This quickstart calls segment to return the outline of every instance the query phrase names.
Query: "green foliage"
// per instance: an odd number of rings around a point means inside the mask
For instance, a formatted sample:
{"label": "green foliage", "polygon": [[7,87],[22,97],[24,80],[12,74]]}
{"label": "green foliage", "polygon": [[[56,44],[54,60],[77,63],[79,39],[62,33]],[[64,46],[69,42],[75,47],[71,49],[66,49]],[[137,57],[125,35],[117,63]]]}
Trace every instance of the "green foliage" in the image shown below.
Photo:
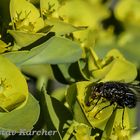
{"label": "green foliage", "polygon": [[[53,97],[49,96],[46,92],[45,88],[43,86],[42,93],[40,93],[41,103],[42,114],[44,117],[45,123],[48,131],[49,130],[57,130],[57,135],[51,138],[52,140],[59,139],[61,140],[62,138],[64,128],[65,130],[68,126],[68,121],[72,120],[72,116],[70,112],[63,104]],[[65,117],[63,116],[64,114],[65,116]]]}
{"label": "green foliage", "polygon": [[[16,131],[17,134],[13,136],[1,136],[0,140],[7,139],[7,140],[16,139],[42,140],[46,139],[51,140],[122,140],[139,139],[139,132],[133,136],[133,133],[137,125],[135,120],[136,114],[136,108],[130,109],[124,106],[124,109],[116,108],[116,102],[111,106],[109,101],[102,97],[98,102],[96,98],[90,96],[92,92],[91,87],[99,82],[116,81],[133,84],[138,90],[139,73],[140,50],[139,48],[140,42],[139,38],[140,4],[139,0],[122,0],[116,2],[108,0],[56,0],[1,0],[0,3],[0,132],[5,131]],[[24,129],[29,133],[36,132],[32,136],[26,133],[25,137],[20,136],[20,129]],[[37,134],[38,131],[51,131],[55,134],[41,135]],[[88,102],[93,102],[89,106]]]}
{"label": "green foliage", "polygon": [[17,132],[19,132],[21,128],[22,129],[27,129],[25,130],[29,131],[33,129],[33,126],[37,121],[39,117],[40,110],[38,102],[36,101],[34,97],[30,94],[29,93],[29,98],[25,106],[22,108],[18,110],[15,110],[11,112],[7,113],[0,113],[0,117],[1,119],[0,124],[0,128],[6,130],[13,130]]}
{"label": "green foliage", "polygon": [[76,61],[79,57],[80,58],[82,51],[79,45],[76,43],[64,38],[60,37],[54,37],[49,40],[36,47],[35,47],[29,51],[21,51],[11,52],[3,54],[3,55],[9,59],[14,63],[17,65],[21,65],[38,64],[44,64],[48,63],[51,64],[68,63]]}

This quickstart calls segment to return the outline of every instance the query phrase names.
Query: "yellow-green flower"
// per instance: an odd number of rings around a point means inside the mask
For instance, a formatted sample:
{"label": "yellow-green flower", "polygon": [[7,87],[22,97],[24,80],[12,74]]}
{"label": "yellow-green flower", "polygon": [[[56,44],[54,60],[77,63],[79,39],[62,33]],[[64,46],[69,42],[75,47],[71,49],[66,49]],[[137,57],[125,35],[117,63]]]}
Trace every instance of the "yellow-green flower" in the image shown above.
{"label": "yellow-green flower", "polygon": [[[137,70],[135,64],[132,63],[125,59],[121,53],[116,49],[111,49],[105,57],[104,59],[97,58],[93,61],[89,61],[89,69],[91,74],[94,79],[98,79],[104,82],[107,81],[121,81],[130,82],[134,81],[137,75]],[[94,51],[92,50],[91,49],[92,57],[95,58]],[[129,72],[128,70],[129,68]]]}
{"label": "yellow-green flower", "polygon": [[17,30],[28,32],[36,32],[42,28],[44,27],[44,22],[42,18],[40,16],[39,10],[32,4],[29,2],[25,0],[20,0],[20,2],[17,0],[11,0],[10,3],[10,14],[13,27]]}
{"label": "yellow-green flower", "polygon": [[26,81],[24,77],[21,73],[19,69],[7,59],[0,55],[0,111],[4,112],[8,112],[14,110],[12,109],[16,109],[20,108],[25,105],[26,102],[28,97],[28,87]]}
{"label": "yellow-green flower", "polygon": [[79,40],[85,43],[86,41],[87,47],[89,44],[87,43],[92,42],[92,44],[95,39],[95,33],[96,35],[98,34],[94,32],[96,31],[94,30],[98,30],[100,28],[100,24],[102,20],[107,18],[108,16],[109,18],[110,13],[106,6],[102,4],[100,0],[93,1],[89,0],[88,1],[78,0],[72,0],[70,1],[66,1],[65,4],[60,7],[57,14],[66,22],[73,24],[75,26],[86,26],[88,27],[86,30],[78,31],[74,33],[74,37]]}
{"label": "yellow-green flower", "polygon": [[112,140],[129,140],[130,138],[130,130],[128,129],[124,129],[119,125],[115,125],[113,131],[113,135],[111,137]]}
{"label": "yellow-green flower", "polygon": [[76,133],[75,134],[76,140],[95,140],[96,136],[100,135],[97,133],[93,136],[91,136],[90,132],[91,134],[91,127],[88,127],[87,125],[80,123],[79,126],[78,124],[76,128],[75,126],[75,131]]}
{"label": "yellow-green flower", "polygon": [[140,26],[140,2],[139,0],[120,0],[117,4],[115,8],[115,14],[117,18],[127,24],[131,24],[136,26]]}

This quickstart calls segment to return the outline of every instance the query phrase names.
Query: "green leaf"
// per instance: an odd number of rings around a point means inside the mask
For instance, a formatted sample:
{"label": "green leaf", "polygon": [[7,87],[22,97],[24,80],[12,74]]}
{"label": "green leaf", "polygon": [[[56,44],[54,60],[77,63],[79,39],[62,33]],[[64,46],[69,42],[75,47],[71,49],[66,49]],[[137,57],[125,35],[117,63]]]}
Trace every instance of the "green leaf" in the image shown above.
{"label": "green leaf", "polygon": [[72,24],[61,21],[59,19],[55,19],[51,18],[47,20],[46,19],[46,23],[49,25],[54,25],[51,30],[51,31],[56,33],[58,35],[62,35],[67,34],[72,32],[86,29],[86,26],[84,27],[85,26],[81,27],[83,26],[79,27],[81,26],[77,27],[73,26]]}
{"label": "green leaf", "polygon": [[64,38],[58,37],[52,37],[48,42],[44,43],[41,45],[33,49],[32,48],[32,53],[39,53],[39,54],[35,56],[31,59],[25,62],[24,64],[30,64],[47,63],[55,64],[62,63],[67,63],[76,61],[81,55],[82,51],[79,45],[79,44],[76,43]]}
{"label": "green leaf", "polygon": [[[27,65],[21,66],[21,70],[25,73],[32,76],[37,78],[41,77],[45,77],[51,79],[53,79],[53,74],[51,68],[49,64],[40,64],[36,65]],[[40,70],[41,68],[41,72]]]}
{"label": "green leaf", "polygon": [[63,133],[63,129],[68,125],[65,124],[69,122],[68,121],[72,119],[71,113],[70,112],[61,102],[56,99],[52,97],[47,94],[45,89],[43,86],[42,92],[40,96],[41,102],[41,106],[42,112],[44,116],[45,121],[47,129],[48,130],[57,130],[58,133],[51,138],[53,140],[59,139],[62,140]]}
{"label": "green leaf", "polygon": [[104,82],[107,81],[119,81],[130,82],[134,81],[137,75],[137,70],[136,65],[129,61],[125,59],[121,53],[116,49],[113,49],[109,51],[104,59],[101,60],[103,61],[97,61],[96,63],[100,66],[99,68],[92,71],[92,76],[95,78],[100,80]]}
{"label": "green leaf", "polygon": [[[56,79],[60,82],[66,84],[71,83],[75,81],[73,77],[71,76],[69,72],[69,67],[70,69],[71,64],[67,63],[66,64],[52,65],[52,67],[53,73]],[[76,68],[74,69],[75,71],[76,73]]]}
{"label": "green leaf", "polygon": [[19,131],[21,130],[19,129],[27,129],[25,130],[29,131],[34,128],[33,127],[33,126],[37,121],[39,117],[40,110],[38,102],[36,101],[34,97],[30,94],[29,93],[29,97],[28,100],[26,104],[23,108],[16,110],[14,110],[8,113],[0,113],[0,129],[9,130],[14,130],[18,132]]}
{"label": "green leaf", "polygon": [[2,54],[2,55],[6,57],[12,62],[17,65],[20,65],[24,62],[32,57],[34,57],[30,54],[29,56],[29,51],[17,51],[13,52],[10,52]]}
{"label": "green leaf", "polygon": [[8,33],[12,35],[14,38],[16,43],[19,47],[19,49],[23,47],[27,46],[34,42],[40,38],[46,35],[47,34],[41,33],[32,33],[20,31],[16,30],[18,31],[14,30],[8,30]]}
{"label": "green leaf", "polygon": [[[43,37],[45,39],[49,39],[46,37],[52,37],[48,35],[50,34],[48,33],[52,27],[53,26],[47,26],[43,28],[38,31],[37,33],[33,32],[22,31],[16,30],[8,30],[7,32],[12,35],[15,40],[15,42],[14,46],[11,47],[13,47],[12,50],[17,50],[27,46],[27,48],[29,44],[30,45],[34,43],[36,43],[36,47],[38,45],[37,42],[38,40],[38,43],[40,38],[40,40],[42,39],[43,41]],[[18,48],[15,47],[18,46]]]}
{"label": "green leaf", "polygon": [[103,81],[115,81],[113,80],[118,81],[122,81],[122,80],[126,82],[130,82],[134,81],[137,75],[137,71],[136,66],[132,63],[126,60],[117,59],[112,62],[112,66],[108,72],[102,80]]}
{"label": "green leaf", "polygon": [[71,110],[72,112],[76,101],[77,91],[77,89],[76,84],[72,84],[72,85],[68,87],[66,96],[66,100],[69,105],[69,107]]}
{"label": "green leaf", "polygon": [[[79,69],[82,76],[87,80],[91,79],[90,78],[90,73],[88,69],[88,64],[87,59],[83,60],[82,59],[78,61]],[[86,62],[85,63],[85,61],[86,61]]]}
{"label": "green leaf", "polygon": [[79,69],[78,63],[77,62],[73,63],[70,63],[72,64],[68,63],[56,65],[51,65],[53,72],[54,75],[57,80],[62,83],[67,84],[74,83],[76,81],[82,81],[84,78],[81,73]]}
{"label": "green leaf", "polygon": [[54,90],[51,94],[51,96],[62,102],[65,98],[66,87],[64,86],[62,87],[60,87]]}
{"label": "green leaf", "polygon": [[68,39],[67,39],[60,37],[52,37],[52,38],[40,45],[34,48],[29,51],[28,51],[11,52],[3,54],[4,56],[8,58],[14,63],[17,65],[21,65],[38,64],[45,64],[47,63],[52,64],[69,63],[74,62],[80,58],[82,53],[82,48],[81,50],[80,45]]}
{"label": "green leaf", "polygon": [[[127,40],[124,40],[125,42],[119,44],[119,41],[114,42],[109,44],[105,44],[105,43],[100,41],[99,43],[98,41],[94,48],[98,55],[102,58],[103,58],[108,51],[115,48],[116,49],[117,49],[123,54],[126,59],[132,62],[133,62],[139,66],[140,56],[139,58],[140,50],[140,39],[139,41],[140,36],[138,32],[138,36],[137,34],[134,33],[136,32],[132,32],[133,30],[133,28],[131,32],[127,31],[126,30],[126,35],[128,34],[129,37],[130,34],[130,38],[128,37]],[[136,28],[137,31],[139,31],[139,28]]]}
{"label": "green leaf", "polygon": [[113,112],[106,125],[102,135],[102,138],[108,138],[112,135],[111,134],[113,127],[114,122],[116,114],[116,110],[114,111]]}
{"label": "green leaf", "polygon": [[[91,76],[92,72],[93,72],[93,75],[92,76],[94,76],[94,72],[92,71],[96,70],[99,68],[98,65],[99,58],[98,57],[92,48],[88,48],[90,49],[86,49],[85,52],[86,58],[84,59],[79,60],[78,62],[80,71],[83,76],[86,80],[90,80]],[[96,80],[95,78],[94,80]]]}
{"label": "green leaf", "polygon": [[28,89],[27,83],[25,78],[17,67],[6,58],[1,55],[0,56],[0,65],[1,63],[0,70],[0,83],[1,81],[0,88],[0,107],[5,113],[5,111],[8,112],[13,110],[16,109],[23,107],[26,103],[28,99],[29,94]]}

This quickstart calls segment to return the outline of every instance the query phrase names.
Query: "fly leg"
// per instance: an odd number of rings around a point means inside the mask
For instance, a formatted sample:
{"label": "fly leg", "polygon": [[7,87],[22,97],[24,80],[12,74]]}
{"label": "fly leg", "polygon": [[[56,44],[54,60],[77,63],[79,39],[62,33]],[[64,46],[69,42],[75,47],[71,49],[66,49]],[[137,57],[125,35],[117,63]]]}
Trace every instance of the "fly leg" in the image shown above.
{"label": "fly leg", "polygon": [[95,119],[97,115],[103,110],[108,107],[112,105],[112,103],[111,103],[108,105],[103,107],[103,108],[96,112],[96,115],[95,113],[94,117]]}
{"label": "fly leg", "polygon": [[125,108],[123,108],[122,117],[122,127],[124,130],[124,116]]}
{"label": "fly leg", "polygon": [[[100,101],[101,97],[99,97],[96,102],[92,107],[93,108],[91,108],[87,111],[89,112],[93,109],[95,108],[95,107],[98,103]],[[91,103],[90,101],[89,104]],[[92,101],[93,101],[93,100],[92,99]]]}

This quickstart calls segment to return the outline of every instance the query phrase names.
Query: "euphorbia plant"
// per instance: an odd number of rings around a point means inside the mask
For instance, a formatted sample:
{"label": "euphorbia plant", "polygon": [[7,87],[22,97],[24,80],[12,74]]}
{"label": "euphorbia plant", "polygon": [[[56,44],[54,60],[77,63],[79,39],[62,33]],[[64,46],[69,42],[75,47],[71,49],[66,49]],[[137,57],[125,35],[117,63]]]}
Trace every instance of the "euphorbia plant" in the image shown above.
{"label": "euphorbia plant", "polygon": [[[86,124],[89,128],[93,128],[93,132],[94,131],[100,134],[98,135],[104,139],[110,138],[113,139],[130,139],[130,136],[132,131],[134,127],[132,124],[134,123],[131,119],[130,114],[132,114],[132,112],[135,112],[135,108],[131,109],[125,108],[124,117],[124,129],[122,126],[122,113],[123,109],[116,109],[115,111],[113,105],[110,105],[109,99],[108,101],[100,100],[99,101],[95,107],[88,105],[87,104],[92,95],[91,96],[92,89],[90,88],[100,82],[115,81],[122,81],[126,83],[129,83],[134,81],[137,75],[137,71],[135,65],[129,62],[116,50],[112,50],[106,55],[105,59],[101,60],[97,57],[95,53],[92,53],[92,57],[97,59],[91,59],[95,61],[90,61],[90,62],[93,67],[92,66],[92,71],[90,76],[91,78],[87,81],[75,82],[77,83],[73,84],[68,88],[66,98],[71,110],[72,110],[74,114],[74,120],[80,123]],[[94,117],[95,115],[100,109],[102,111],[98,113],[96,118]],[[100,133],[95,129],[99,129],[102,130],[102,134],[100,131]],[[94,105],[97,101],[95,98],[95,102],[93,99]],[[109,106],[104,109],[102,110],[105,106]],[[89,132],[92,137],[92,134],[89,130]],[[131,68],[130,72],[127,70]],[[106,60],[111,60],[109,61],[104,61]]]}
{"label": "euphorbia plant", "polygon": [[[109,22],[113,18],[119,27],[125,26],[125,19],[130,20],[123,10],[123,19],[118,11],[125,2],[121,2],[113,9],[109,7],[109,1],[95,0],[89,0],[85,1],[79,0],[75,1],[59,0],[9,0],[9,4],[3,1],[1,5],[8,5],[9,11],[7,10],[0,13],[0,30],[1,35],[0,46],[0,129],[6,131],[15,131],[16,135],[12,137],[9,136],[8,139],[13,138],[18,139],[24,133],[20,133],[22,129],[26,131],[25,135],[30,139],[71,140],[100,140],[104,139],[119,140],[129,140],[135,127],[134,121],[135,113],[135,108],[130,109],[125,107],[122,109],[115,108],[117,103],[111,104],[111,100],[107,100],[102,97],[99,103],[95,97],[100,93],[94,93],[92,88],[101,82],[105,83],[108,81],[121,82],[123,83],[137,85],[137,68],[134,62],[138,62],[138,58],[134,59],[133,54],[139,55],[139,52],[132,48],[138,45],[139,40],[134,32],[133,37],[129,34],[128,29],[122,28],[116,33],[116,23]],[[62,87],[53,91],[50,90],[52,85],[50,80],[54,81],[57,79],[59,83],[63,83]],[[58,133],[47,133],[47,135],[40,136],[42,131],[53,132]],[[1,20],[5,15],[9,16],[10,21]],[[128,1],[136,7],[138,1],[135,3]],[[1,26],[7,24],[5,28]],[[129,39],[130,44],[126,44]],[[121,19],[120,23],[117,19]],[[131,62],[130,59],[135,61]],[[136,15],[135,10],[134,15]]]}

